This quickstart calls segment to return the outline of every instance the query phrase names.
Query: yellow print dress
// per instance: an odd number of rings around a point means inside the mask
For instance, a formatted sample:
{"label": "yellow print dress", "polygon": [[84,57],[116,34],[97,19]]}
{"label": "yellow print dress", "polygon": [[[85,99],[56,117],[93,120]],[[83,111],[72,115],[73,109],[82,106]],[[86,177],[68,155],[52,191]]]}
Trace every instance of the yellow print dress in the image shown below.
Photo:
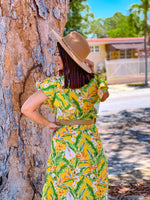
{"label": "yellow print dress", "polygon": [[[51,144],[51,148],[49,158],[47,163],[46,180],[42,194],[42,200],[104,200],[108,199],[108,172],[107,174],[108,165],[107,158],[104,153],[102,144],[98,130],[95,124],[89,125],[63,125],[58,129],[54,133]],[[107,84],[101,75],[96,75],[89,83],[78,89],[64,88],[64,76],[56,77],[54,76],[37,83],[37,88],[42,90],[49,98],[43,103],[56,111],[58,119],[73,120],[79,119],[80,120],[87,120],[96,118],[97,111],[94,107],[94,104],[100,102],[103,93],[107,91]]]}

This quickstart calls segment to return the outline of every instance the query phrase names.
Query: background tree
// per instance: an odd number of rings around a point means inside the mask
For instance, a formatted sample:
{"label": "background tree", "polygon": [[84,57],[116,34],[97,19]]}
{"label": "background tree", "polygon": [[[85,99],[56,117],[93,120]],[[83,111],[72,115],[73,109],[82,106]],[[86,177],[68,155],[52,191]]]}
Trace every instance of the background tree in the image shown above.
{"label": "background tree", "polygon": [[148,0],[141,0],[141,4],[134,4],[130,6],[130,12],[135,11],[138,13],[143,15],[144,18],[143,22],[144,20],[144,42],[145,58],[145,82],[146,86],[148,84],[147,73],[147,50],[146,43],[146,39],[148,32],[148,13],[150,10],[150,1]]}
{"label": "background tree", "polygon": [[107,31],[103,24],[104,20],[100,18],[95,19],[95,17],[92,17],[90,20],[86,21],[84,33],[89,37],[94,38],[104,38],[108,37]]}
{"label": "background tree", "polygon": [[[50,148],[51,135],[49,130],[32,122],[20,113],[20,109],[25,100],[36,90],[35,85],[36,81],[41,80],[48,76],[52,75],[54,71],[55,60],[54,55],[56,48],[56,43],[54,37],[50,34],[51,27],[62,35],[66,21],[69,8],[69,1],[53,0],[49,1],[39,0],[19,0],[11,1],[1,0],[0,3],[0,199],[7,200],[39,200],[41,196],[42,186],[45,181],[45,176],[46,164]],[[42,106],[43,114],[46,118],[49,113],[49,111]]]}
{"label": "background tree", "polygon": [[121,12],[117,12],[110,18],[106,18],[104,21],[104,26],[106,27],[108,35],[108,37],[112,38],[123,37],[135,37],[140,36],[140,25],[141,25],[139,16],[135,13],[133,13],[127,16],[122,14]]}
{"label": "background tree", "polygon": [[87,22],[88,26],[87,30],[85,33],[91,37],[100,38],[104,38],[111,37],[109,38],[126,37],[134,37],[141,36],[142,34],[141,29],[141,23],[142,23],[139,16],[134,12],[127,16],[122,14],[121,12],[117,12],[111,17],[104,19],[104,20],[100,18],[96,19],[94,17],[89,21]]}
{"label": "background tree", "polygon": [[73,0],[70,4],[70,8],[68,16],[68,19],[65,28],[64,32],[64,36],[71,32],[72,31],[76,31],[80,33],[86,37],[87,37],[86,32],[85,34],[86,28],[84,27],[87,27],[87,23],[89,22],[89,18],[93,18],[94,16],[94,14],[90,12],[89,11],[90,8],[86,2],[88,1],[86,0]]}

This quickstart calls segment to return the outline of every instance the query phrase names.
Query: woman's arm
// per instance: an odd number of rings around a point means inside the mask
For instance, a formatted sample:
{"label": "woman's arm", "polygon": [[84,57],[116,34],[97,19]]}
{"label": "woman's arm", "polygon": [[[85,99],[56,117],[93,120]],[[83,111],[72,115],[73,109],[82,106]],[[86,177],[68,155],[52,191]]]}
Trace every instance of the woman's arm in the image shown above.
{"label": "woman's arm", "polygon": [[[85,59],[85,63],[88,64],[91,69],[92,73],[94,73],[94,62],[88,59]],[[109,92],[108,91],[104,93],[101,99],[101,102],[104,102],[109,96]]]}
{"label": "woman's arm", "polygon": [[44,94],[45,93],[41,90],[38,90],[38,91],[28,98],[24,104],[23,105],[21,109],[21,112],[25,115],[30,119],[35,122],[46,127],[50,129],[53,129],[54,130],[59,128],[61,126],[54,124],[56,123],[51,122],[45,118],[36,110],[41,104],[42,103],[47,99],[49,98]]}
{"label": "woman's arm", "polygon": [[109,96],[109,92],[108,91],[104,93],[101,99],[101,102],[104,102]]}

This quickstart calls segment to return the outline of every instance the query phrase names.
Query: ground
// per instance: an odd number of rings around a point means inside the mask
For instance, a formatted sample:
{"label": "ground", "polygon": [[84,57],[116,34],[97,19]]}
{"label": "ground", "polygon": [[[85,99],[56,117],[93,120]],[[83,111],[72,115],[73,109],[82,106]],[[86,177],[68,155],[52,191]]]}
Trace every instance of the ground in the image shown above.
{"label": "ground", "polygon": [[[150,137],[150,107],[148,105],[147,98],[150,98],[150,88],[148,87],[140,88],[140,90],[137,88],[129,88],[125,86],[118,86],[118,91],[116,86],[111,86],[110,91],[111,95],[110,100],[105,102],[105,109],[100,109],[99,115],[97,121],[97,125],[100,132],[106,154],[107,154],[109,165],[109,199],[128,199],[132,200],[137,199],[141,200],[146,199],[150,199]],[[128,100],[134,101],[134,104],[138,105],[133,108],[126,106],[123,110],[122,107],[121,102],[125,103],[124,98],[127,102],[126,96],[128,96]],[[144,106],[141,103],[139,106],[139,98],[146,102]],[[113,106],[117,100],[119,102],[116,106],[116,112]],[[137,95],[137,102],[134,100]],[[104,105],[102,103],[101,107]]]}

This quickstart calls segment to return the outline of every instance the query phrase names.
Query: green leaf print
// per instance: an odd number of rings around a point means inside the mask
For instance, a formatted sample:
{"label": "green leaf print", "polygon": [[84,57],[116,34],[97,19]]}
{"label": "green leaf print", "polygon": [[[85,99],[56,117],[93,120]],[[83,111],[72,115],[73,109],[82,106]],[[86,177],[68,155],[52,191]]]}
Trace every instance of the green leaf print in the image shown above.
{"label": "green leaf print", "polygon": [[106,188],[106,185],[102,184],[96,184],[102,188]]}
{"label": "green leaf print", "polygon": [[59,165],[63,158],[65,153],[64,151],[60,151],[60,153],[59,151],[55,158],[55,164],[56,166]]}
{"label": "green leaf print", "polygon": [[59,200],[66,200],[66,195],[65,195],[61,197],[60,196]]}
{"label": "green leaf print", "polygon": [[64,183],[71,182],[69,181],[74,181],[74,179],[72,178],[69,179],[63,182]]}
{"label": "green leaf print", "polygon": [[64,157],[62,161],[68,165],[73,172],[74,167],[72,163],[70,163],[72,162],[68,160]]}
{"label": "green leaf print", "polygon": [[56,149],[55,149],[53,140],[52,140],[51,144],[52,150],[51,148],[52,154],[51,153],[52,159],[56,156]]}
{"label": "green leaf print", "polygon": [[65,106],[63,102],[59,97],[57,94],[55,97],[55,101],[56,99],[64,108]]}
{"label": "green leaf print", "polygon": [[66,165],[68,164],[64,164],[64,165],[60,167],[56,173],[57,176],[60,176],[65,170],[68,166]]}
{"label": "green leaf print", "polygon": [[76,146],[70,142],[68,141],[66,141],[66,143],[70,149],[72,149],[76,154],[77,151]]}
{"label": "green leaf print", "polygon": [[91,109],[86,112],[81,116],[80,115],[79,119],[89,119],[90,117],[90,113],[93,118],[93,112],[94,108],[93,108]]}
{"label": "green leaf print", "polygon": [[86,198],[87,200],[91,200],[92,199],[86,196]]}
{"label": "green leaf print", "polygon": [[64,138],[70,136],[72,136],[72,132],[71,134],[69,133],[61,137]]}
{"label": "green leaf print", "polygon": [[82,191],[81,192],[79,195],[79,199],[81,199],[82,198],[85,191],[85,189]]}
{"label": "green leaf print", "polygon": [[74,144],[74,145],[78,147],[79,144],[81,140],[83,135],[82,136],[83,132],[81,130],[80,132],[76,138],[76,140]]}
{"label": "green leaf print", "polygon": [[44,91],[48,91],[48,93],[51,89],[51,91],[56,89],[57,86],[55,85],[48,85],[45,89],[44,86],[40,85],[40,88]]}
{"label": "green leaf print", "polygon": [[96,196],[94,191],[92,187],[88,184],[86,182],[87,189],[89,194],[91,195],[92,199],[93,200],[97,200],[97,196]]}
{"label": "green leaf print", "polygon": [[68,189],[71,194],[75,200],[78,199],[77,196],[74,191],[71,187],[68,187]]}
{"label": "green leaf print", "polygon": [[70,94],[70,90],[71,91],[69,87],[68,90],[66,93],[66,94],[69,98]]}
{"label": "green leaf print", "polygon": [[103,162],[99,170],[98,171],[98,176],[100,176],[100,174],[103,170],[105,166],[105,164],[107,163]]}
{"label": "green leaf print", "polygon": [[57,187],[64,190],[67,190],[67,188],[63,183],[62,185],[64,186],[58,185]]}
{"label": "green leaf print", "polygon": [[91,141],[86,138],[85,137],[86,142],[91,148],[94,152],[94,156],[97,156],[98,152],[98,150]]}
{"label": "green leaf print", "polygon": [[80,151],[82,152],[84,147],[85,143],[82,143],[79,150]]}
{"label": "green leaf print", "polygon": [[[50,186],[47,187],[47,188],[43,193],[44,198],[46,199],[47,198],[47,194],[50,188]],[[43,189],[47,186],[45,184]]]}
{"label": "green leaf print", "polygon": [[[93,164],[95,164],[95,160],[92,153],[88,148],[87,151],[90,157],[91,157],[92,163]],[[99,163],[98,160],[97,162]]]}
{"label": "green leaf print", "polygon": [[70,110],[68,109],[72,106],[69,104],[68,104],[65,102],[66,103],[64,107],[64,110]]}
{"label": "green leaf print", "polygon": [[97,128],[95,124],[93,124],[92,128],[90,130],[95,133],[97,132]]}
{"label": "green leaf print", "polygon": [[79,126],[75,129],[74,129],[76,132],[81,131],[81,126],[83,125],[77,125]]}
{"label": "green leaf print", "polygon": [[66,144],[64,143],[66,142],[61,139],[56,139],[56,142],[61,142],[59,143]]}
{"label": "green leaf print", "polygon": [[103,147],[98,154],[96,158],[96,164],[98,165],[101,161],[103,157]]}
{"label": "green leaf print", "polygon": [[67,101],[70,105],[70,100],[66,94],[62,94],[63,97],[65,101]]}
{"label": "green leaf print", "polygon": [[77,91],[75,88],[74,92],[78,98],[79,97],[82,96],[77,92],[78,88]]}
{"label": "green leaf print", "polygon": [[83,103],[87,102],[91,104],[94,104],[95,101],[93,99],[89,100],[87,99],[83,101],[85,102]]}
{"label": "green leaf print", "polygon": [[58,198],[56,189],[55,189],[53,184],[52,183],[51,181],[50,183],[51,187],[53,191],[54,197],[55,200],[59,199]]}
{"label": "green leaf print", "polygon": [[101,200],[106,200],[107,199],[105,194],[103,195],[98,199]]}
{"label": "green leaf print", "polygon": [[84,85],[82,88],[83,91],[86,92],[87,92],[87,91],[91,86],[90,82],[91,84],[91,80],[89,83],[89,84]]}
{"label": "green leaf print", "polygon": [[75,191],[75,192],[77,196],[78,192],[84,183],[84,181],[85,177],[83,176],[82,178],[77,184]]}
{"label": "green leaf print", "polygon": [[76,168],[80,161],[80,159],[75,157],[75,168]]}
{"label": "green leaf print", "polygon": [[72,99],[73,103],[79,112],[79,116],[81,116],[83,113],[83,109],[81,108],[79,103],[72,97]]}

